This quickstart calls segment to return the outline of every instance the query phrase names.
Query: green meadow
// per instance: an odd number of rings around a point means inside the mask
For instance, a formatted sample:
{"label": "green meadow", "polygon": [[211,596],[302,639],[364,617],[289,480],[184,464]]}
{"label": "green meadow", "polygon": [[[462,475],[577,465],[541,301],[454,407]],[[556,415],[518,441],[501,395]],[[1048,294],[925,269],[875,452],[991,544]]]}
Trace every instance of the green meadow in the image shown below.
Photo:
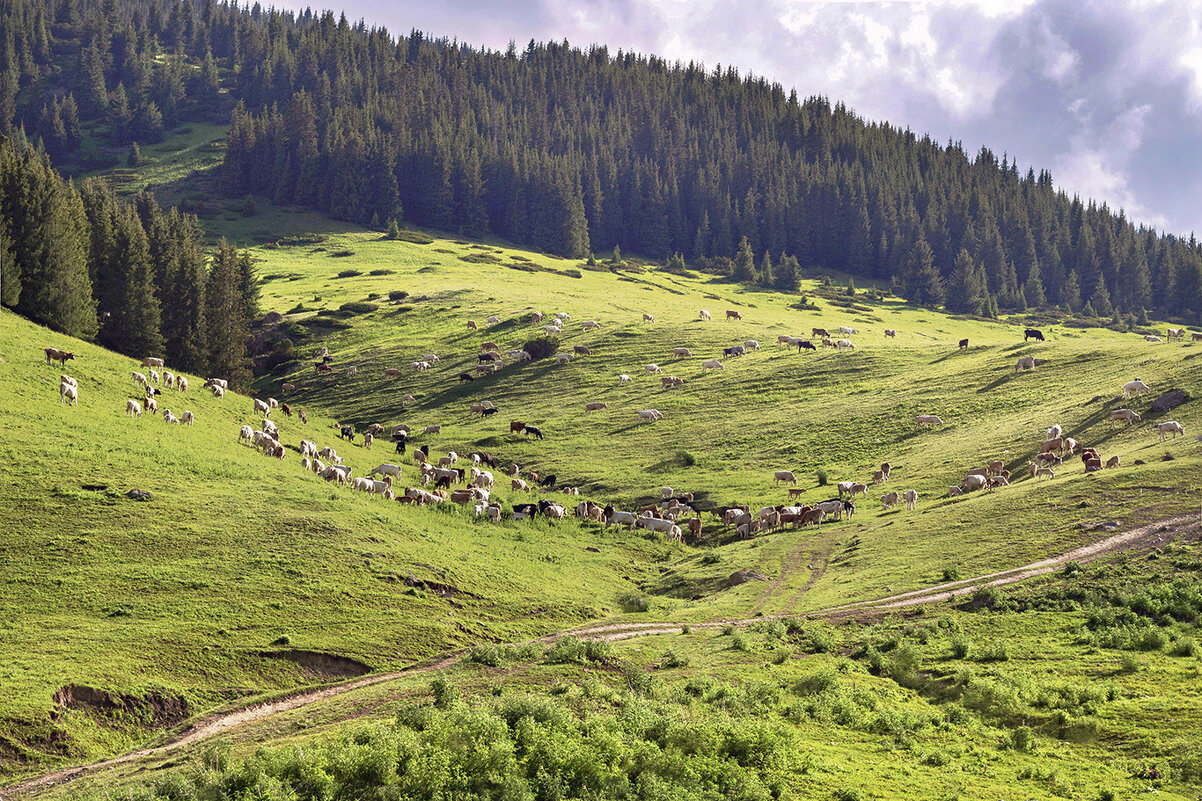
{"label": "green meadow", "polygon": [[[164,389],[159,406],[196,413],[192,428],[124,416],[138,362],[0,315],[0,565],[0,783],[156,743],[167,730],[221,708],[363,673],[401,670],[458,649],[495,649],[445,672],[462,697],[432,701],[429,673],[363,688],[239,730],[209,762],[192,762],[207,744],[169,759],[209,792],[197,764],[215,781],[263,743],[292,747],[385,749],[469,722],[495,734],[511,695],[535,694],[551,737],[583,738],[571,720],[601,719],[668,754],[715,754],[714,773],[686,793],[746,785],[749,797],[982,797],[1020,786],[1026,798],[1138,791],[1141,760],[1158,759],[1166,797],[1193,797],[1185,733],[1198,733],[1197,655],[1188,651],[1194,618],[1171,615],[1148,624],[1167,633],[1158,647],[1140,651],[1129,639],[1097,640],[1087,610],[1111,603],[1108,587],[1136,587],[1150,576],[1197,581],[1197,549],[1041,580],[976,609],[924,606],[901,618],[866,618],[837,626],[807,620],[807,613],[1026,564],[1108,536],[1091,525],[1115,519],[1122,530],[1191,512],[1202,504],[1202,413],[1194,399],[1163,415],[1149,412],[1152,399],[1176,387],[1197,396],[1201,347],[1177,340],[1151,345],[1138,333],[1037,322],[1048,340],[1023,342],[1024,320],[958,319],[867,290],[848,296],[843,275],[807,275],[799,297],[634,264],[593,266],[502,246],[416,234],[406,242],[277,209],[214,229],[252,247],[263,284],[263,310],[283,315],[265,335],[291,339],[296,357],[257,379],[253,392],[309,411],[309,426],[275,413],[289,454],[281,463],[237,442],[240,425],[259,425],[248,396],[210,397],[196,375],[186,396]],[[871,489],[851,520],[738,538],[707,511],[698,543],[572,521],[482,523],[460,508],[421,509],[353,493],[300,470],[299,440],[335,446],[359,476],[383,461],[403,464],[402,485],[418,483],[414,463],[381,437],[370,451],[338,440],[335,424],[409,424],[432,453],[484,451],[577,488],[585,498],[634,510],[655,501],[664,486],[695,494],[698,508],[786,503],[773,471],[793,470],[806,502],[833,498],[837,481],[866,481],[887,460],[893,479]],[[748,629],[703,628],[598,646],[595,659],[500,647],[598,622],[664,621],[681,626],[764,616]],[[590,349],[563,366],[550,359],[474,374],[483,342],[514,350],[543,333],[532,312],[569,312],[558,350]],[[1122,466],[1089,475],[1075,456],[1038,482],[1025,469],[1054,423]],[[1012,486],[948,499],[947,489],[993,458],[1012,470]],[[853,352],[785,350],[776,337],[852,327]],[[54,701],[68,687],[92,688],[129,699],[170,698],[168,705],[128,701],[120,714]],[[630,716],[721,728],[709,744],[666,740]],[[771,727],[770,760],[726,766],[734,740]],[[90,794],[141,777],[136,764],[76,784]],[[881,493],[917,490],[918,508],[881,511]],[[495,495],[506,507],[545,496],[513,491],[498,469]],[[80,381],[78,407],[58,402],[58,375],[65,371]],[[1132,427],[1111,427],[1109,411],[1126,406],[1144,416]],[[1154,423],[1177,419],[1187,436],[1161,444]],[[43,361],[47,345],[77,352],[64,370]],[[1120,388],[1138,375],[1153,392],[1124,402]],[[1048,701],[1058,681],[1076,689],[1071,709]],[[643,368],[653,363],[685,384],[668,390]],[[1091,595],[1063,598],[1062,584],[1089,579]],[[544,440],[510,433],[510,419],[540,427]],[[730,586],[728,576],[746,567],[769,579]],[[995,641],[1010,643],[1005,659],[972,657]],[[316,373],[313,356],[323,346],[333,357],[333,373]],[[724,359],[722,349],[756,339],[760,349]],[[939,414],[943,427],[918,431],[915,414]],[[501,411],[481,420],[468,407],[488,399]],[[1015,373],[1015,361],[1028,354],[1041,360],[1035,371]],[[409,366],[431,352],[440,358],[423,372]],[[124,497],[131,487],[154,493],[146,503]],[[638,411],[654,407],[664,418],[641,424]],[[1169,731],[1152,712],[1176,715]],[[702,371],[712,357],[726,369]]]}

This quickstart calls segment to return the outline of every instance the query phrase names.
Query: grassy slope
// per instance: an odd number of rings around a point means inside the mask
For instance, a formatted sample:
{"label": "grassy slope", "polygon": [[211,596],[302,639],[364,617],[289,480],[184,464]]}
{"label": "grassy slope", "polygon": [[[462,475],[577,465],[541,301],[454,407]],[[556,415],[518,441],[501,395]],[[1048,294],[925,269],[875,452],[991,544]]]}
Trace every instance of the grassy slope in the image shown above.
{"label": "grassy slope", "polygon": [[[282,464],[236,444],[239,424],[254,423],[249,399],[232,395],[219,402],[202,391],[197,376],[186,401],[168,392],[162,406],[196,412],[194,429],[167,427],[160,418],[128,419],[123,414],[134,361],[53,334],[6,313],[0,316],[0,449],[10,467],[0,479],[0,620],[0,702],[6,758],[40,760],[38,745],[66,735],[65,758],[82,759],[128,746],[145,733],[136,726],[111,731],[72,711],[51,721],[53,691],[71,682],[134,694],[157,688],[189,698],[194,709],[209,708],[226,698],[307,683],[313,678],[289,663],[259,656],[277,637],[289,636],[292,646],[346,654],[377,668],[396,667],[464,643],[529,636],[597,616],[642,568],[667,553],[663,545],[620,534],[575,533],[576,525],[485,528],[456,515],[411,509],[341,491],[300,470],[295,452]],[[79,380],[81,400],[76,409],[57,402],[58,365],[43,364],[41,347],[68,346],[79,354],[67,370]],[[316,414],[308,431],[294,418],[281,421],[284,440],[294,447],[302,436],[333,445],[333,434]],[[463,589],[455,604],[397,581],[406,572]],[[155,500],[139,504],[120,495],[133,486],[151,491]],[[378,462],[361,453],[347,455],[360,473]],[[110,491],[82,491],[85,484],[109,484]],[[602,546],[599,554],[583,551],[586,544]]]}
{"label": "grassy slope", "polygon": [[[350,421],[444,425],[435,447],[482,448],[582,487],[590,496],[631,505],[651,500],[661,484],[705,494],[710,502],[780,503],[785,493],[770,486],[774,469],[793,469],[810,498],[827,498],[830,489],[814,489],[818,469],[837,479],[867,480],[879,461],[891,461],[895,478],[886,489],[915,488],[921,497],[918,513],[881,513],[875,503],[862,504],[854,524],[730,545],[718,566],[686,561],[661,581],[685,598],[743,566],[757,566],[774,578],[786,562],[799,563],[766,600],[761,585],[743,587],[693,608],[699,616],[810,607],[921,586],[954,565],[967,575],[1020,562],[1088,540],[1076,523],[1118,516],[1129,524],[1197,506],[1200,461],[1193,435],[1200,427],[1196,401],[1172,412],[1192,434],[1172,447],[1161,446],[1151,420],[1128,430],[1111,430],[1105,411],[1125,405],[1146,412],[1151,398],[1122,403],[1117,390],[1137,374],[1159,393],[1177,385],[1196,392],[1195,346],[1149,345],[1133,334],[1053,327],[1046,343],[1024,343],[1014,325],[958,320],[893,301],[873,304],[867,313],[839,309],[820,299],[818,311],[796,312],[785,295],[653,272],[625,275],[584,271],[581,279],[512,269],[516,256],[555,270],[577,266],[561,260],[440,240],[428,246],[385,241],[371,233],[351,233],[311,246],[259,250],[267,306],[277,311],[328,309],[403,287],[412,297],[348,321],[349,327],[304,343],[329,346],[338,366],[359,365],[358,375],[315,376],[308,364],[281,379],[298,384],[297,397]],[[1023,470],[1053,421],[1081,441],[1122,458],[1126,467],[1087,477],[1079,461],[1069,462],[1051,482],[1019,481],[1007,491],[939,501],[968,468],[1000,457],[1017,473]],[[473,367],[479,344],[492,338],[507,350],[538,331],[527,320],[532,309],[573,314],[561,348],[586,343],[595,353],[562,367],[546,362],[504,369],[496,376],[461,385],[456,374]],[[856,353],[787,353],[775,344],[777,335],[841,325],[858,328]],[[762,342],[759,353],[726,361],[726,372],[703,375],[699,362],[748,337]],[[532,422],[549,434],[541,443],[507,434],[510,418]],[[650,361],[688,382],[669,392],[641,370]],[[839,556],[801,601],[797,592],[813,577],[803,566]],[[467,406],[488,398],[503,410],[489,421],[469,418]],[[913,415],[939,413],[947,424],[941,431],[915,432]],[[429,372],[414,374],[407,363],[433,350],[442,360]],[[1028,353],[1047,361],[1035,373],[1014,374],[1015,360]],[[638,425],[634,413],[653,406],[667,415],[656,425]],[[469,333],[465,320],[499,316],[498,326]],[[457,257],[485,252],[502,262],[469,264]],[[743,323],[720,320],[725,308],[742,309]],[[403,378],[386,382],[382,374],[389,365],[403,368]],[[609,409],[585,416],[583,405],[606,400]],[[673,346],[690,346],[695,358],[673,359]],[[412,392],[420,402],[404,409],[398,399]],[[585,333],[580,322],[598,320],[602,330]],[[712,324],[696,319],[700,307],[716,315]],[[621,371],[635,378],[624,388],[615,379]],[[359,277],[331,278],[342,270],[359,270]],[[973,343],[966,353],[954,345],[963,336]],[[883,339],[884,328],[898,329],[896,341]],[[654,323],[640,322],[644,310],[657,316]],[[1161,463],[1166,450],[1180,458]]]}
{"label": "grassy slope", "polygon": [[[1103,586],[1121,586],[1196,573],[1201,547],[1196,543],[1135,560],[1119,559],[1006,590],[1022,610],[1006,613],[970,612],[963,609],[911,610],[912,617],[840,625],[804,623],[798,632],[768,625],[736,636],[714,629],[640,637],[615,644],[612,659],[604,665],[562,665],[527,654],[493,668],[465,661],[438,675],[463,693],[465,707],[487,709],[526,694],[549,698],[574,714],[644,715],[649,731],[695,722],[698,727],[750,720],[787,729],[796,738],[782,798],[842,797],[939,799],[1008,797],[1096,799],[1108,790],[1120,799],[1153,792],[1162,798],[1195,798],[1202,762],[1196,736],[1202,717],[1202,699],[1196,690],[1200,660],[1165,650],[1139,653],[1121,665],[1119,651],[1093,644],[1083,611],[1052,600]],[[235,757],[245,758],[262,748],[294,748],[313,759],[329,741],[346,743],[395,719],[421,719],[412,709],[431,706],[430,674],[417,674],[356,691],[250,725],[224,739]],[[51,790],[50,797],[98,797],[116,785],[164,781],[167,769],[185,764],[184,775],[203,776],[192,756],[138,761],[88,777],[65,793]],[[903,649],[916,656],[916,673],[896,680],[888,668],[872,675],[863,647],[871,643],[894,662]],[[706,738],[690,739],[678,733],[658,741],[665,751],[689,752]],[[1012,732],[1021,725],[1035,733],[1028,747],[1015,747]],[[1000,642],[1007,646],[1006,662],[983,658]],[[1187,625],[1168,635],[1185,642],[1198,633]],[[1149,767],[1159,771],[1161,780],[1138,775]],[[828,643],[822,651],[812,647],[815,636]]]}
{"label": "grassy slope", "polygon": [[[1093,538],[1075,524],[1115,516],[1128,525],[1196,507],[1200,463],[1193,437],[1200,423],[1196,400],[1173,412],[1191,434],[1165,463],[1151,424],[1111,433],[1105,418],[1122,384],[1138,374],[1158,392],[1177,385],[1195,392],[1194,346],[1148,345],[1133,335],[1054,328],[1047,343],[1023,345],[1012,325],[957,320],[888,300],[867,312],[791,310],[793,297],[653,272],[623,275],[584,271],[581,278],[510,268],[521,259],[558,271],[578,265],[544,256],[440,240],[428,245],[392,242],[326,222],[322,244],[258,249],[267,310],[307,309],[289,320],[400,288],[412,296],[300,344],[303,352],[328,344],[339,368],[357,363],[359,375],[314,376],[311,366],[260,384],[261,394],[276,394],[283,379],[301,387],[290,401],[344,421],[444,425],[433,450],[481,448],[581,487],[587,496],[632,505],[651,498],[662,484],[706,494],[710,501],[780,502],[784,493],[771,487],[771,471],[793,468],[814,499],[814,474],[863,479],[883,459],[896,465],[891,489],[916,488],[922,497],[917,513],[883,513],[865,503],[854,522],[724,544],[707,560],[694,550],[574,525],[475,526],[461,518],[353,497],[299,472],[294,452],[282,466],[236,444],[237,425],[254,421],[246,398],[214,399],[193,390],[196,430],[169,430],[158,420],[130,421],[121,416],[133,362],[82,344],[69,372],[81,379],[81,406],[72,410],[54,402],[58,368],[40,364],[42,346],[73,346],[8,314],[0,319],[0,442],[17,468],[0,479],[0,559],[9,567],[0,588],[1,708],[16,752],[43,765],[54,747],[25,748],[64,734],[69,745],[51,760],[78,760],[124,748],[146,735],[139,727],[109,728],[73,711],[51,722],[51,692],[70,681],[125,692],[159,688],[186,695],[198,710],[245,693],[296,686],[314,677],[258,654],[283,634],[296,646],[347,654],[380,669],[483,638],[515,639],[612,612],[630,580],[661,595],[651,615],[695,619],[804,609],[923,586],[952,566],[967,575],[1024,562]],[[1074,462],[1053,480],[953,501],[934,500],[969,467],[998,456],[1021,468],[1052,421],[1105,454],[1150,463],[1087,477]],[[563,367],[538,362],[464,385],[455,380],[487,338],[511,348],[534,332],[526,320],[533,309],[574,315],[563,345],[587,344],[595,353]],[[858,327],[856,353],[784,353],[775,336],[842,324]],[[245,242],[316,228],[308,214],[243,219],[224,231]],[[406,570],[471,591],[459,609],[436,597],[406,594],[391,574]],[[762,351],[727,363],[726,372],[702,376],[699,362],[746,338],[760,339]],[[382,371],[432,351],[443,357],[432,371],[385,382]],[[148,505],[78,488],[93,481],[157,492]],[[723,579],[739,567],[756,567],[773,580],[722,590]],[[688,383],[669,392],[640,371],[651,360]],[[357,473],[393,456],[380,445],[373,454],[343,447]],[[507,434],[511,417],[542,426],[549,438],[532,442]],[[940,413],[948,426],[919,434],[912,429],[914,412]],[[470,420],[466,405],[489,398],[503,410],[492,420]],[[1037,372],[1015,376],[1013,362],[1027,352],[1048,360]],[[634,412],[652,406],[667,414],[657,425],[638,425]],[[502,318],[495,328],[468,333],[465,319]],[[286,444],[310,435],[291,420],[282,426]],[[333,444],[332,430],[314,416],[319,445]],[[583,404],[604,399],[611,408],[585,417]],[[483,253],[502,263],[465,263],[457,257]],[[742,324],[720,319],[726,307],[743,311]],[[692,347],[694,359],[673,360],[676,345]],[[586,318],[601,322],[599,333],[579,330]],[[966,335],[974,347],[963,354],[953,344]],[[636,378],[627,388],[616,385],[619,371]],[[708,543],[725,542],[711,520]],[[700,307],[716,315],[709,324],[696,320]],[[409,391],[420,401],[407,409],[399,401]],[[449,569],[447,580],[419,565]],[[363,276],[333,278],[351,268]]]}

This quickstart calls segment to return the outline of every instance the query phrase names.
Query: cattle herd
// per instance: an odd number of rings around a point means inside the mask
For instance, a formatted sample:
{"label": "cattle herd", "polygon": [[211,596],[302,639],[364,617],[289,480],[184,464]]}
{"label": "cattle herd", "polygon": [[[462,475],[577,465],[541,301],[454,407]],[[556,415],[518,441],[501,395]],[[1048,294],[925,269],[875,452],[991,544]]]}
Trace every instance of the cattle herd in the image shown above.
{"label": "cattle herd", "polygon": [[[333,447],[302,438],[297,447],[301,467],[333,483],[386,499],[422,506],[449,502],[472,507],[475,516],[498,523],[506,513],[501,502],[493,495],[498,473],[509,479],[512,492],[580,494],[576,486],[558,486],[558,476],[525,471],[515,463],[500,471],[500,461],[490,452],[478,451],[462,455],[454,451],[431,458],[429,443],[412,449],[415,485],[402,488],[403,466],[385,461],[358,478]],[[765,506],[754,513],[747,504],[712,507],[715,517],[741,537],[791,526],[810,526],[855,515],[857,495],[867,499],[870,487],[889,483],[893,467],[886,461],[864,481],[839,481],[836,496],[813,504],[793,503],[805,493],[792,470],[774,471],[773,486],[786,488],[789,504]],[[574,504],[575,516],[602,524],[642,528],[678,541],[700,538],[704,521],[691,493],[660,487],[658,499],[633,512],[585,499]],[[1118,455],[1104,461],[1096,449],[1083,446],[1054,424],[1025,470],[1035,480],[1055,478],[1054,469],[1079,450],[1086,473],[1119,466]],[[146,358],[131,376],[141,390],[139,397],[127,399],[125,413],[130,419],[157,412],[161,386],[186,394],[188,379],[165,369],[162,358]],[[278,460],[287,458],[272,412],[293,416],[292,406],[270,398],[252,400],[251,413],[262,421],[257,429],[242,424],[238,440]],[[1002,460],[991,460],[985,466],[971,468],[961,483],[948,488],[947,497],[1008,486],[1012,474]],[[374,422],[362,435],[362,448],[368,450],[386,431],[398,454],[406,454],[412,437],[441,435],[441,424],[428,425],[417,432],[402,423],[389,428]],[[554,499],[543,498],[530,502],[513,502],[508,515],[513,521],[542,516],[554,521],[569,515],[568,508]],[[477,374],[493,373],[506,363],[497,344],[489,341],[482,344]],[[917,490],[885,491],[878,497],[883,512],[903,504],[912,511],[918,503]],[[836,351],[855,350],[853,342],[814,327],[810,336]],[[72,376],[62,374],[59,388],[61,402],[78,405],[79,384]],[[652,363],[644,366],[644,375],[659,375],[662,388],[669,391],[686,383]],[[543,440],[542,429],[519,419],[509,421],[509,433]],[[1110,411],[1111,426],[1139,424],[1141,416],[1129,408]],[[737,358],[760,349],[758,340],[749,339],[723,350],[724,357]],[[818,350],[811,338],[780,334],[776,343],[803,350]],[[500,411],[490,400],[469,405],[469,415],[487,419]],[[1174,420],[1156,424],[1161,441],[1184,434],[1184,428]],[[1137,378],[1123,386],[1122,398],[1138,397],[1149,392],[1147,384]],[[177,416],[165,408],[161,415],[168,424],[192,425],[195,418],[190,409]],[[561,332],[572,316],[561,311],[541,330],[548,335]],[[566,364],[576,356],[592,355],[588,346],[576,345],[571,353],[556,353],[555,363]],[[203,385],[219,400],[228,390],[228,381],[213,377]],[[944,426],[938,414],[918,414],[915,419],[918,429]],[[326,347],[315,353],[317,372],[332,372],[332,359]],[[63,367],[75,354],[47,347],[46,364],[56,361]],[[410,364],[413,371],[425,371],[440,358],[433,352]],[[664,418],[657,409],[639,410],[638,421],[652,423]],[[339,437],[354,445],[356,433],[352,425],[336,425]],[[531,355],[519,347],[507,352],[511,363],[530,361]],[[1038,362],[1029,355],[1019,359],[1016,371],[1033,369]],[[726,369],[719,359],[704,359],[703,371]],[[605,400],[586,403],[585,413],[609,409]],[[1042,331],[1026,328],[1023,340],[1045,341]],[[694,358],[689,347],[674,347],[673,359]],[[590,319],[582,324],[583,331],[599,331],[601,324]],[[741,312],[726,310],[725,320],[743,320]],[[1185,329],[1169,329],[1169,339],[1185,337]],[[536,325],[545,321],[545,314],[536,311],[529,320]],[[859,333],[844,325],[836,333],[845,337]],[[400,377],[400,368],[386,368],[385,378]],[[295,410],[302,424],[309,425],[304,410]],[[293,383],[282,384],[285,395],[297,389]],[[471,382],[475,377],[464,371],[458,380]],[[632,381],[629,374],[618,375],[620,385]],[[700,320],[711,321],[710,312],[701,310]],[[655,322],[654,315],[643,313],[643,322]],[[896,330],[885,329],[886,338],[896,338]],[[500,323],[499,317],[489,316],[487,325]],[[479,326],[469,319],[467,328],[478,331]],[[1192,333],[1192,341],[1202,341],[1202,334]],[[416,401],[413,395],[404,395],[402,402]],[[353,364],[346,371],[352,375],[359,369]],[[958,347],[966,349],[969,341],[961,340]]]}

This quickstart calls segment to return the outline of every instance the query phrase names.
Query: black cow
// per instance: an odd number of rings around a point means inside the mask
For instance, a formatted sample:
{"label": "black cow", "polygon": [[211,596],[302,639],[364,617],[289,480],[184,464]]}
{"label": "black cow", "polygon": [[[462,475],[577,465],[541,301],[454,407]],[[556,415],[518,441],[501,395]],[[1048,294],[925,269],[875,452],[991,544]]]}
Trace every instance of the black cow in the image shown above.
{"label": "black cow", "polygon": [[1040,330],[1027,328],[1024,332],[1024,342],[1031,338],[1035,339],[1042,342],[1045,341],[1044,336]]}
{"label": "black cow", "polygon": [[961,339],[959,342],[959,349],[964,350],[968,349],[969,343],[969,339]]}
{"label": "black cow", "polygon": [[539,486],[546,487],[550,489],[554,489],[557,479],[556,474],[550,474],[539,481]]}
{"label": "black cow", "polygon": [[539,428],[527,425],[524,429],[524,433],[528,435],[532,434],[538,437],[540,440],[544,439],[544,435]]}
{"label": "black cow", "polygon": [[487,408],[483,409],[481,413],[483,417],[487,417],[498,412],[500,410],[491,406]]}
{"label": "black cow", "polygon": [[407,445],[407,438],[400,438],[396,440],[396,448],[395,452],[398,454],[402,454],[406,453]]}
{"label": "black cow", "polygon": [[728,348],[724,348],[723,353],[724,357],[734,357],[734,350],[733,346]]}
{"label": "black cow", "polygon": [[354,441],[355,434],[353,426],[349,425],[344,425],[340,427],[340,438],[344,438],[353,443]]}
{"label": "black cow", "polygon": [[464,372],[458,375],[458,380],[461,382],[469,382],[474,381],[474,377],[470,373]]}
{"label": "black cow", "polygon": [[812,350],[816,351],[816,346],[812,342],[807,340],[802,341],[798,342],[798,349],[800,354],[802,349]]}
{"label": "black cow", "polygon": [[500,356],[490,351],[478,355],[478,363],[490,362],[494,362],[500,359]]}
{"label": "black cow", "polygon": [[436,478],[435,483],[435,489],[450,489],[450,477],[445,475]]}
{"label": "black cow", "polygon": [[327,355],[322,358],[322,364],[329,365],[333,360],[332,356]]}
{"label": "black cow", "polygon": [[539,513],[540,509],[538,505],[533,503],[513,504],[513,513],[524,513],[530,516],[533,516]]}

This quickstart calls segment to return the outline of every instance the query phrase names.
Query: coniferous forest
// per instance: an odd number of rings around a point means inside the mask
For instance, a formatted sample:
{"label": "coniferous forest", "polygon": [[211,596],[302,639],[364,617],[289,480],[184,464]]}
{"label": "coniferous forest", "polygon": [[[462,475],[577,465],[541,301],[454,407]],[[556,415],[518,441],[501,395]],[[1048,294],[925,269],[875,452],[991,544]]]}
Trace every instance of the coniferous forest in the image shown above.
{"label": "coniferous forest", "polygon": [[[1196,323],[1202,313],[1202,250],[1197,241],[1157,232],[1109,208],[1058,192],[1049,173],[1026,170],[985,148],[971,155],[957,141],[943,144],[884,122],[869,123],[827,97],[807,97],[727,67],[671,63],[655,57],[550,42],[489,52],[414,32],[403,38],[327,12],[298,14],[198,0],[0,0],[0,126],[8,140],[0,163],[0,206],[4,210],[5,302],[33,317],[124,350],[151,350],[161,343],[180,366],[214,357],[192,343],[212,312],[201,288],[219,272],[206,266],[196,219],[159,209],[150,196],[120,203],[98,185],[71,186],[53,176],[58,164],[70,174],[103,166],[106,150],[156,141],[186,120],[230,122],[221,186],[232,197],[256,194],[382,229],[396,220],[473,236],[491,234],[533,248],[575,258],[616,248],[655,259],[684,258],[693,266],[746,281],[795,290],[798,269],[825,268],[884,281],[912,301],[982,315],[1053,306],[1088,316],[1144,313]],[[34,244],[30,236],[70,227],[71,232]],[[102,146],[80,133],[86,128],[108,132]]]}

